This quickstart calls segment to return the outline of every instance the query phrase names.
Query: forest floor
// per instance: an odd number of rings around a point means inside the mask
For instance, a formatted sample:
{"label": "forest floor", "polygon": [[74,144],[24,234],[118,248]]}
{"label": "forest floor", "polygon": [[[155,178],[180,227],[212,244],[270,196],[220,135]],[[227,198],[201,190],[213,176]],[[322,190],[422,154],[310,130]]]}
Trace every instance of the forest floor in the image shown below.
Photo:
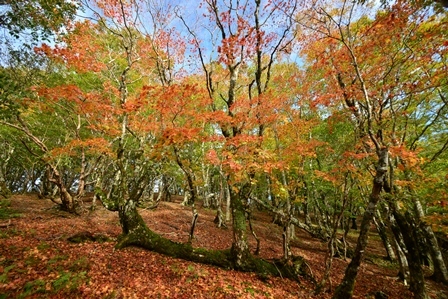
{"label": "forest floor", "polygon": [[[95,211],[76,216],[57,210],[51,201],[40,199],[33,195],[15,195],[9,201],[9,219],[0,219],[0,298],[282,298],[331,298],[332,291],[317,295],[313,293],[315,286],[310,279],[303,278],[300,283],[278,277],[263,279],[254,274],[228,270],[172,258],[138,248],[113,249],[121,230],[117,213],[110,212],[99,205]],[[360,269],[356,285],[354,298],[374,298],[374,293],[380,291],[390,298],[412,298],[411,292],[397,279],[397,266],[384,260],[385,252],[377,235],[372,232],[365,260]],[[191,208],[182,206],[177,202],[162,202],[157,209],[140,211],[149,227],[156,232],[174,241],[187,242],[191,221]],[[199,217],[192,246],[214,249],[225,249],[231,246],[232,230],[217,228],[213,222],[215,211],[199,208]],[[256,212],[253,221],[254,229],[261,240],[261,257],[268,259],[282,257],[281,228],[271,222],[271,218],[267,213]],[[292,252],[305,258],[318,282],[323,272],[326,244],[309,236],[306,232],[296,229],[296,238],[292,243]],[[335,257],[331,274],[333,290],[341,280],[348,262]],[[432,298],[446,298],[447,290],[439,284],[428,282],[428,288]],[[72,237],[76,234],[91,237],[90,241],[75,243]],[[352,243],[356,241],[356,231],[351,232]],[[252,244],[255,248],[255,240],[251,237]]]}

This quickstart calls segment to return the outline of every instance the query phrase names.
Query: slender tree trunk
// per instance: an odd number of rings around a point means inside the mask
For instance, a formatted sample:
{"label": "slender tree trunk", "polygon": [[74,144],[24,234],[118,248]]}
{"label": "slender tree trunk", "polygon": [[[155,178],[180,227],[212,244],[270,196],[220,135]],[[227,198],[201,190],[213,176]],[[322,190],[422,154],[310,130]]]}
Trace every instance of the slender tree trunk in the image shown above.
{"label": "slender tree trunk", "polygon": [[226,199],[226,211],[225,218],[226,222],[230,222],[231,218],[231,202],[230,187],[227,182],[225,182],[224,191]]}
{"label": "slender tree trunk", "polygon": [[342,237],[343,253],[343,259],[346,260],[347,258],[347,248],[348,250],[347,236],[349,232],[350,228],[349,221],[351,220],[347,220],[345,229]]}
{"label": "slender tree trunk", "polygon": [[409,270],[409,266],[406,255],[402,246],[398,244],[405,242],[403,241],[397,241],[396,239],[396,248],[400,269],[400,273],[399,271],[398,277],[402,280],[404,285],[407,286],[408,284],[410,275]]}
{"label": "slender tree trunk", "polygon": [[219,228],[223,227],[227,227],[225,223],[224,217],[221,206],[221,201],[220,199],[218,204],[217,211],[214,221],[214,222],[217,226]]}
{"label": "slender tree trunk", "polygon": [[402,280],[405,285],[408,285],[410,275],[409,272],[409,267],[407,259],[408,254],[406,246],[403,239],[402,233],[393,215],[389,215],[389,225],[394,236],[395,242],[395,246],[397,254],[400,267],[400,271],[397,276]]}
{"label": "slender tree trunk", "polygon": [[396,258],[395,254],[393,250],[392,244],[389,237],[387,233],[387,229],[382,219],[380,211],[377,208],[376,213],[376,215],[373,220],[377,229],[378,232],[381,238],[387,254],[387,258],[393,262]]}
{"label": "slender tree trunk", "polygon": [[448,274],[446,266],[436,237],[431,227],[427,223],[423,222],[420,225],[420,227],[427,240],[429,244],[431,257],[432,257],[434,266],[434,272],[431,278],[436,281],[441,282],[448,285]]}
{"label": "slender tree trunk", "polygon": [[271,200],[272,204],[273,207],[278,208],[279,203],[275,195],[272,191],[271,184],[272,186],[272,184],[271,180],[269,176],[267,176],[267,181],[268,191],[267,189],[268,194],[268,198]]}
{"label": "slender tree trunk", "polygon": [[253,228],[253,227],[251,219],[251,215],[249,211],[247,219],[248,217],[249,227],[251,232],[256,241],[256,248],[253,254],[258,256],[260,251],[260,240],[257,235]]}
{"label": "slender tree trunk", "polygon": [[282,224],[283,224],[283,244],[284,260],[288,260],[292,254],[291,251],[290,247],[291,233],[291,228],[290,230],[291,224],[292,210],[290,194],[288,187],[288,183],[286,177],[285,171],[283,170],[281,174],[282,174],[282,179],[283,187],[287,190],[286,205],[285,209],[286,219],[285,218]]}
{"label": "slender tree trunk", "polygon": [[49,196],[51,193],[51,188],[52,190],[50,179],[51,171],[49,166],[46,166],[45,171],[41,178],[41,182],[39,190],[40,196],[44,198]]}
{"label": "slender tree trunk", "polygon": [[194,175],[190,169],[184,165],[181,158],[178,150],[176,146],[173,145],[173,150],[175,154],[177,164],[182,170],[184,174],[187,181],[188,187],[188,191],[190,195],[188,199],[187,203],[181,203],[191,205],[195,203],[198,196],[196,187],[194,183]]}
{"label": "slender tree trunk", "polygon": [[190,229],[189,238],[188,242],[191,244],[194,237],[194,232],[196,225],[198,217],[199,216],[197,211],[195,207],[195,206],[194,202],[192,205],[192,221]]}
{"label": "slender tree trunk", "polygon": [[[344,214],[348,201],[348,191],[349,193],[348,184],[348,177],[346,174],[344,186],[344,190],[342,196],[342,204],[339,213],[333,216],[331,237],[328,243],[328,249],[325,261],[326,268],[322,278],[320,282],[317,286],[315,292],[318,294],[326,289],[327,282],[329,282],[329,288],[331,292],[332,286],[331,273],[333,257],[335,256],[335,250],[336,248],[339,254],[337,234],[339,224],[343,222],[343,218]],[[346,247],[344,247],[344,258],[346,254]]]}
{"label": "slender tree trunk", "polygon": [[364,256],[364,252],[367,245],[369,229],[372,219],[373,219],[377,204],[379,201],[381,196],[380,194],[382,190],[388,168],[388,149],[383,147],[378,154],[379,159],[373,183],[373,187],[370,196],[368,205],[364,213],[360,228],[360,232],[357,243],[352,259],[347,268],[343,279],[341,283],[337,288],[333,296],[334,299],[347,299],[352,298],[355,283],[361,262]]}
{"label": "slender tree trunk", "polygon": [[327,252],[325,258],[325,270],[321,280],[315,289],[315,294],[319,294],[325,291],[327,287],[327,283],[329,283],[329,287],[328,288],[330,292],[332,288],[331,272],[333,259],[334,255],[335,255],[334,238],[332,237],[327,244],[328,247]]}
{"label": "slender tree trunk", "polygon": [[308,198],[306,198],[304,203],[303,206],[304,210],[304,214],[305,224],[309,226],[311,226],[312,225],[311,218],[309,214],[309,209]]}

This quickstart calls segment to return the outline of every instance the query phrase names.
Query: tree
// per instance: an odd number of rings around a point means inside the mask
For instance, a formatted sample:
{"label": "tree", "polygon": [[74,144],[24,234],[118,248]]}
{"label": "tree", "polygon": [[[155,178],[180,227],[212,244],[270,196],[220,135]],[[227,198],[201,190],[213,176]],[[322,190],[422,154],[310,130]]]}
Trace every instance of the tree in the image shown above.
{"label": "tree", "polygon": [[37,39],[40,33],[43,37],[47,37],[60,29],[67,24],[68,20],[72,20],[78,8],[78,5],[76,1],[57,0],[32,0],[34,1],[21,0],[17,1],[13,0],[2,0],[0,3],[0,7],[2,7],[2,14],[0,14],[0,26],[8,29],[9,33],[15,37],[19,37],[19,34],[27,30],[31,30],[33,37]]}
{"label": "tree", "polygon": [[[440,56],[444,61],[443,47],[433,47],[434,52],[421,52],[424,43],[443,36],[436,32],[426,35],[421,35],[419,30],[431,24],[424,21],[428,18],[426,10],[413,8],[403,3],[398,3],[388,10],[378,12],[373,21],[355,5],[343,2],[341,8],[333,10],[319,6],[313,7],[307,17],[309,21],[303,25],[319,38],[304,54],[314,66],[323,69],[332,98],[322,95],[318,100],[325,105],[343,103],[352,114],[352,119],[357,129],[357,137],[361,146],[358,150],[372,156],[376,156],[377,162],[376,169],[372,169],[373,183],[368,205],[364,214],[360,234],[354,256],[346,271],[344,279],[333,298],[347,298],[351,297],[356,276],[367,241],[367,233],[377,205],[382,197],[382,190],[392,194],[398,189],[397,172],[400,167],[391,161],[408,160],[404,164],[408,166],[413,165],[413,172],[416,172],[419,164],[416,153],[415,140],[409,139],[409,123],[412,115],[419,124],[425,123],[426,116],[420,97],[431,98],[438,97],[437,87],[444,82],[439,80],[438,72],[444,72],[444,68],[434,56]],[[416,266],[411,274],[413,289],[417,296],[426,297],[423,284],[420,266]],[[435,109],[437,116],[446,106],[442,102]],[[418,140],[428,133],[426,129],[417,131]],[[397,215],[403,223],[401,229],[406,231],[405,218]],[[407,247],[417,249],[412,240],[408,240]],[[435,125],[438,120],[432,116],[429,126]],[[422,75],[428,80],[419,79]],[[408,231],[402,232],[409,235]]]}
{"label": "tree", "polygon": [[[230,188],[230,198],[232,212],[234,239],[231,251],[236,267],[242,267],[250,257],[248,242],[245,210],[253,190],[252,186],[255,182],[256,173],[260,171],[262,161],[261,146],[266,127],[274,110],[268,100],[273,63],[282,56],[282,52],[290,49],[294,34],[291,18],[297,6],[296,1],[281,2],[273,1],[263,7],[259,0],[242,5],[237,1],[217,1],[213,0],[202,3],[208,21],[203,25],[210,33],[217,27],[218,35],[211,35],[208,42],[215,46],[212,52],[217,55],[208,63],[202,41],[193,27],[181,16],[184,23],[193,39],[193,45],[200,60],[209,96],[213,102],[210,120],[217,124],[221,132],[223,147],[219,163],[223,166],[226,181]],[[278,28],[271,27],[275,23]]]}

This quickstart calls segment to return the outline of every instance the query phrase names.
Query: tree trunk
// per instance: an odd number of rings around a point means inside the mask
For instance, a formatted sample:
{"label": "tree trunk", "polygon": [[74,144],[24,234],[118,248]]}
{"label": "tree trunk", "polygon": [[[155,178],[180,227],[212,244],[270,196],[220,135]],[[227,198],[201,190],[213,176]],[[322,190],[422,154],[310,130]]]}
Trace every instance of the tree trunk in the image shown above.
{"label": "tree trunk", "polygon": [[230,190],[230,186],[229,186],[226,181],[224,188],[224,191],[226,199],[226,209],[225,220],[226,222],[230,222],[231,218],[231,201]]}
{"label": "tree trunk", "polygon": [[309,214],[309,210],[308,199],[305,199],[305,201],[303,205],[304,216],[305,222],[306,225],[310,226],[312,225],[311,218]]}
{"label": "tree trunk", "polygon": [[388,235],[386,227],[382,219],[380,211],[377,208],[376,213],[376,215],[373,220],[377,229],[378,232],[381,238],[387,254],[387,258],[391,261],[397,260],[395,254],[393,250],[392,244]]}
{"label": "tree trunk", "polygon": [[194,232],[197,222],[198,217],[199,215],[195,207],[195,205],[193,202],[192,207],[192,222],[190,228],[189,238],[188,243],[192,244],[191,243],[194,237]]}
{"label": "tree trunk", "polygon": [[222,228],[227,228],[224,218],[223,212],[222,211],[220,203],[217,208],[217,212],[215,217],[214,222],[217,226],[219,228],[224,227]]}
{"label": "tree trunk", "polygon": [[428,246],[429,252],[434,265],[434,272],[431,278],[436,281],[445,283],[446,285],[448,282],[448,272],[436,237],[431,227],[424,220],[424,212],[421,203],[415,195],[412,197],[415,208],[416,215],[419,222],[419,226],[429,245]]}
{"label": "tree trunk", "polygon": [[251,219],[251,215],[249,212],[248,217],[249,227],[252,234],[255,239],[257,244],[256,247],[255,252],[254,250],[254,255],[258,256],[260,251],[260,240],[254,230],[253,227]]}
{"label": "tree trunk", "polygon": [[247,238],[247,232],[246,217],[245,208],[242,199],[238,193],[236,193],[230,188],[231,207],[232,215],[233,241],[231,251],[232,257],[234,261],[236,268],[244,267],[247,259],[250,254]]}
{"label": "tree trunk", "polygon": [[79,202],[77,198],[72,196],[68,191],[62,177],[60,173],[56,168],[56,167],[50,164],[49,163],[50,170],[51,168],[50,175],[50,182],[54,183],[58,189],[60,196],[61,202],[60,207],[61,209],[70,213],[75,213],[79,212],[78,210],[79,206]]}
{"label": "tree trunk", "polygon": [[368,205],[364,213],[360,228],[360,233],[358,239],[356,248],[351,261],[346,269],[344,277],[341,283],[337,288],[333,296],[334,299],[347,299],[352,298],[356,278],[361,262],[363,258],[365,249],[367,245],[369,229],[372,219],[373,219],[377,204],[380,199],[380,193],[381,193],[388,168],[388,148],[382,148],[378,154],[378,158],[379,158],[375,176],[373,182],[373,187],[370,196]]}
{"label": "tree trunk", "polygon": [[244,263],[238,264],[234,262],[233,253],[234,247],[230,250],[210,250],[199,248],[194,248],[188,243],[178,243],[162,237],[149,229],[138,212],[134,201],[128,200],[123,206],[119,207],[119,217],[123,232],[118,241],[116,248],[120,249],[129,246],[136,246],[160,253],[168,256],[216,266],[227,269],[234,269],[242,271],[254,272],[263,277],[272,276],[278,276],[298,280],[298,275],[307,275],[308,271],[306,264],[302,258],[296,256],[291,264],[280,260],[269,261],[262,259],[256,258],[248,253],[245,257]]}
{"label": "tree trunk", "polygon": [[[396,249],[400,268],[400,272],[398,274],[398,278],[402,280],[404,285],[407,286],[408,284],[410,275],[409,270],[409,266],[406,255],[402,246],[400,246],[398,241],[396,241]],[[400,242],[404,242],[405,241],[400,241]]]}
{"label": "tree trunk", "polygon": [[425,299],[429,298],[426,292],[425,285],[424,274],[422,268],[422,263],[421,258],[422,254],[419,247],[418,240],[419,237],[418,228],[414,221],[411,217],[409,213],[405,216],[396,211],[393,212],[395,217],[396,221],[402,232],[403,237],[408,253],[408,259],[410,274],[410,285],[409,289],[413,292],[414,298],[419,299]]}
{"label": "tree trunk", "polygon": [[[331,235],[327,245],[328,245],[328,249],[327,254],[325,260],[325,270],[322,278],[320,282],[315,289],[315,293],[318,294],[325,290],[327,282],[329,282],[329,289],[331,292],[332,286],[331,273],[333,257],[335,256],[335,248],[338,248],[338,240],[337,236],[339,224],[343,222],[343,218],[344,214],[348,201],[348,194],[349,190],[347,187],[347,179],[344,185],[344,190],[342,198],[342,204],[339,213],[333,216],[332,229]],[[346,248],[344,248],[344,258],[346,255]],[[340,254],[338,249],[339,256]]]}
{"label": "tree trunk", "polygon": [[420,225],[420,227],[427,240],[429,244],[430,253],[433,260],[434,268],[434,272],[430,279],[432,279],[439,282],[443,282],[444,284],[448,284],[448,274],[446,266],[436,237],[431,227],[427,223],[423,222]]}
{"label": "tree trunk", "polygon": [[403,281],[404,285],[408,285],[409,278],[410,276],[409,271],[409,267],[407,259],[408,254],[406,246],[404,242],[401,230],[398,226],[394,216],[390,214],[389,219],[389,225],[394,236],[395,240],[395,246],[397,254],[400,267],[400,271],[397,276]]}
{"label": "tree trunk", "polygon": [[283,251],[284,259],[287,261],[292,254],[290,247],[290,241],[292,237],[291,230],[291,225],[292,209],[290,193],[288,187],[288,183],[286,177],[285,171],[283,169],[282,174],[282,180],[283,186],[287,191],[286,204],[285,209],[286,219],[283,219],[282,223],[283,225]]}
{"label": "tree trunk", "polygon": [[310,192],[307,182],[304,180],[303,182],[305,191],[304,192],[304,197],[303,208],[305,223],[306,225],[310,226],[312,225],[311,218],[309,214],[309,203],[311,190]]}
{"label": "tree trunk", "polygon": [[73,197],[64,186],[60,186],[62,187],[59,187],[60,191],[61,201],[62,202],[61,207],[62,210],[72,213],[77,213],[78,211],[79,204],[76,197]]}
{"label": "tree trunk", "polygon": [[45,172],[44,173],[40,179],[41,181],[39,189],[39,195],[43,198],[44,198],[48,197],[51,193],[52,188],[50,180],[51,171],[49,166],[46,166]]}

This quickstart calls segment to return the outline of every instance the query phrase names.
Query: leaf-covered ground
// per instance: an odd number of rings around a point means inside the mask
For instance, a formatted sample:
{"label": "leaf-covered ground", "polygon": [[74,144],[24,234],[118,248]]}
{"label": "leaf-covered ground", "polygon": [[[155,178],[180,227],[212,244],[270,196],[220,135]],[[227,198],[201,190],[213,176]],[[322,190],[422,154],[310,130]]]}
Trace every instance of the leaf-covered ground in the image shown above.
{"label": "leaf-covered ground", "polygon": [[[56,210],[50,201],[28,196],[13,196],[10,201],[9,213],[10,219],[0,219],[0,298],[331,298],[331,293],[313,295],[314,285],[309,279],[302,279],[301,283],[279,278],[262,279],[253,274],[227,270],[172,258],[137,248],[114,249],[115,239],[121,233],[117,214],[100,207],[95,211],[78,217]],[[381,291],[391,298],[412,298],[410,292],[396,278],[397,270],[381,258],[384,254],[378,238],[372,235],[366,261],[360,269],[355,291],[355,298],[373,298],[373,293]],[[166,237],[176,241],[187,242],[192,210],[177,203],[161,203],[157,210],[141,210],[142,214],[150,228]],[[232,236],[231,230],[216,228],[213,222],[215,212],[201,208],[193,246],[219,249],[229,248]],[[254,229],[262,241],[260,255],[265,258],[281,257],[281,229],[270,221],[270,215],[257,212],[254,217]],[[326,244],[311,238],[304,231],[296,230],[297,239],[292,244],[294,254],[304,256],[318,281],[324,269],[324,259]],[[336,286],[342,278],[347,261],[335,258],[332,273],[332,286]],[[431,283],[429,287],[434,298],[438,298],[443,292],[441,285]],[[81,236],[89,240],[77,244],[76,236]]]}

